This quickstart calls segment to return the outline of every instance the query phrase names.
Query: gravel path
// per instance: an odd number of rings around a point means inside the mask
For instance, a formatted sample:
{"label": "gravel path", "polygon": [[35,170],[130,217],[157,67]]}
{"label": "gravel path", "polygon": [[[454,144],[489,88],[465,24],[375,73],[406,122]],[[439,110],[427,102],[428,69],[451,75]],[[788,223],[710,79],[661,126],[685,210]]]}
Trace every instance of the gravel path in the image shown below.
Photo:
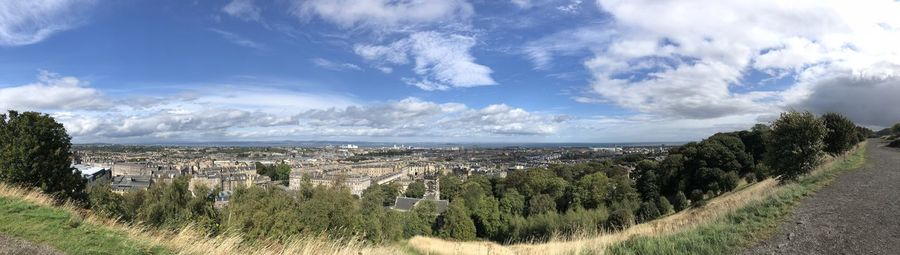
{"label": "gravel path", "polygon": [[3,235],[0,235],[0,255],[17,255],[21,254],[38,255],[64,255],[62,253],[44,245],[36,244],[17,238],[7,236]]}
{"label": "gravel path", "polygon": [[900,254],[900,150],[884,147],[885,141],[874,139],[867,144],[867,163],[862,169],[841,174],[830,184],[804,200],[795,208],[792,216],[779,227],[774,237],[759,243],[747,250],[744,254]]}

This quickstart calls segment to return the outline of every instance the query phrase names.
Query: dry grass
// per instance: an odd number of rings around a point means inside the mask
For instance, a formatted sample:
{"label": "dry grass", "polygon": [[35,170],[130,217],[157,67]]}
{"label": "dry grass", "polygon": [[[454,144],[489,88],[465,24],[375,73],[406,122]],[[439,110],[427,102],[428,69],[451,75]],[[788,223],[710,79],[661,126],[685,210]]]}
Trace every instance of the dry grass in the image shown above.
{"label": "dry grass", "polygon": [[[763,200],[779,190],[778,181],[773,179],[769,179],[740,188],[712,199],[703,207],[689,209],[652,221],[636,225],[622,231],[595,235],[589,234],[557,238],[547,242],[504,245],[491,242],[467,242],[449,241],[431,237],[413,237],[408,244],[412,249],[425,254],[533,254],[550,255],[573,254],[603,254],[610,245],[619,243],[638,236],[656,236],[669,234],[694,228],[712,221],[756,201]],[[810,175],[819,175],[826,169],[830,169],[833,165],[847,157],[848,153],[838,157],[826,157],[823,164]],[[857,148],[865,146],[865,142],[857,146]]]}
{"label": "dry grass", "polygon": [[69,204],[59,205],[50,197],[38,191],[20,188],[0,183],[0,196],[13,198],[44,206],[63,209],[73,215],[80,215],[86,223],[102,226],[114,231],[124,234],[133,239],[155,246],[164,247],[177,254],[244,254],[265,255],[288,254],[345,254],[349,255],[370,254],[401,254],[407,252],[398,246],[374,246],[354,239],[336,240],[321,236],[299,237],[283,244],[275,243],[249,245],[243,242],[241,237],[236,235],[208,237],[190,227],[185,228],[176,232],[161,231],[140,226],[124,224],[115,220],[95,215],[88,210],[82,209]]}

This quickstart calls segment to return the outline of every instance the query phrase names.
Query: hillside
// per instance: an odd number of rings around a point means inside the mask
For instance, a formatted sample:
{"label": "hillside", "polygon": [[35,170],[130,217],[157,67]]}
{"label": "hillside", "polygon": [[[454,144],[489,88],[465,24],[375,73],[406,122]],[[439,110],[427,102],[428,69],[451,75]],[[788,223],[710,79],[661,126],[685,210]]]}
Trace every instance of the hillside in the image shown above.
{"label": "hillside", "polygon": [[734,253],[755,241],[762,240],[771,235],[778,222],[790,214],[792,208],[799,200],[830,182],[839,173],[860,167],[865,162],[866,142],[844,156],[830,159],[812,174],[803,178],[799,182],[780,186],[776,180],[770,179],[746,186],[713,199],[705,206],[682,211],[653,221],[633,226],[623,231],[596,236],[576,236],[568,238],[558,238],[550,242],[526,244],[505,245],[489,242],[455,242],[426,237],[416,237],[409,241],[409,246],[419,252],[429,254],[580,254],[584,253],[641,254],[723,254]]}
{"label": "hillside", "polygon": [[[241,243],[241,236],[223,236],[208,238],[188,228],[175,232],[166,232],[135,226],[130,226],[96,216],[90,212],[68,205],[55,205],[50,198],[41,193],[0,184],[0,244],[4,243],[3,236],[10,236],[9,243],[24,246],[18,250],[11,250],[10,254],[19,254],[23,251],[40,250],[54,255],[54,249],[67,254],[258,254],[262,255],[281,254],[395,254],[407,253],[400,247],[375,247],[352,241],[329,240],[324,237],[310,237],[294,240],[282,245],[278,244],[259,243],[253,244]],[[0,255],[6,250],[0,249]]]}

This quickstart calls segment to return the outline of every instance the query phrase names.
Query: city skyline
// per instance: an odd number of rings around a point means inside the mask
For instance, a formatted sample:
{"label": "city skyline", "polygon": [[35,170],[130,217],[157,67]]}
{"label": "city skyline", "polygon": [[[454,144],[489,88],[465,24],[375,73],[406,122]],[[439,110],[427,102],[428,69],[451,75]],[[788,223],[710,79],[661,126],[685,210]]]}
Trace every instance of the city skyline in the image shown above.
{"label": "city skyline", "polygon": [[41,111],[63,123],[76,143],[124,143],[311,140],[397,142],[573,143],[674,142],[697,140],[716,132],[740,130],[771,120],[784,110],[839,111],[863,126],[886,127],[900,117],[900,79],[900,2],[884,0],[859,3],[835,1],[601,1],[559,0],[466,1],[324,1],[156,1],[46,0],[0,2],[0,110]]}

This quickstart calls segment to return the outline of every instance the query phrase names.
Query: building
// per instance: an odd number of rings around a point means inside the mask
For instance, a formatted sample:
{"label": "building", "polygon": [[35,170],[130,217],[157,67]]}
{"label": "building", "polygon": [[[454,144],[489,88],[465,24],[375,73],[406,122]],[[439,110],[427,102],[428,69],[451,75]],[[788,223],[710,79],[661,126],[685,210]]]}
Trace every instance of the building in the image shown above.
{"label": "building", "polygon": [[152,179],[150,176],[128,175],[124,175],[122,176],[116,176],[112,178],[111,187],[112,191],[120,194],[131,191],[144,190],[148,189],[152,183]]}
{"label": "building", "polygon": [[87,165],[77,164],[72,167],[76,169],[81,173],[82,177],[86,180],[87,184],[90,184],[102,180],[109,180],[112,175],[110,169],[104,167],[98,166],[93,166]]}
{"label": "building", "polygon": [[392,209],[405,212],[411,210],[422,203],[424,201],[429,201],[435,204],[437,214],[441,214],[447,209],[449,205],[449,201],[445,200],[438,200],[417,198],[397,197],[394,204],[391,208]]}

